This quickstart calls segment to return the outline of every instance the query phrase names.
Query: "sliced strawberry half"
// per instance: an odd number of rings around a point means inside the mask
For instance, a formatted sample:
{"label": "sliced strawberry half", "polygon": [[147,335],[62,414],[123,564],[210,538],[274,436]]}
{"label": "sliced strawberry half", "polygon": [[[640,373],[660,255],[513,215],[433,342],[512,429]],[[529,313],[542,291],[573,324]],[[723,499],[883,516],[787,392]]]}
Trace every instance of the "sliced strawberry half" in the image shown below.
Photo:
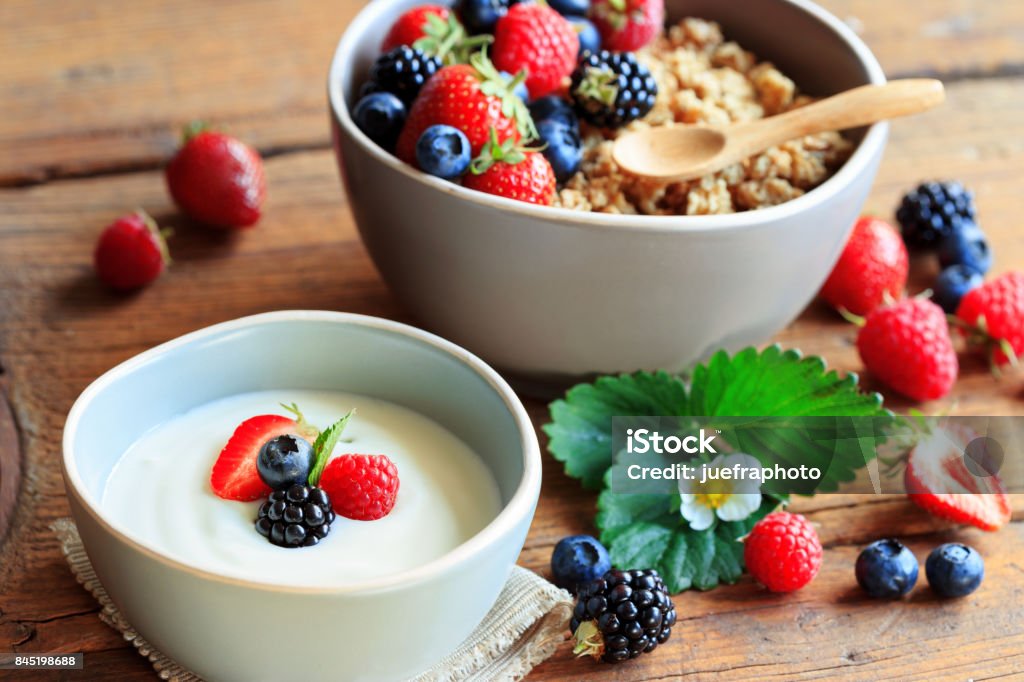
{"label": "sliced strawberry half", "polygon": [[977,435],[971,430],[958,425],[936,430],[911,450],[904,476],[905,488],[912,501],[933,515],[959,523],[969,524],[988,531],[997,530],[1010,520],[1012,511],[1009,499],[997,474],[985,477],[974,476],[964,463],[964,448]]}
{"label": "sliced strawberry half", "polygon": [[268,496],[272,491],[259,476],[256,463],[259,451],[263,444],[275,437],[290,433],[300,433],[304,427],[295,419],[279,415],[261,415],[247,419],[238,426],[220,454],[211,471],[210,483],[214,491],[220,498],[243,501],[252,501]]}

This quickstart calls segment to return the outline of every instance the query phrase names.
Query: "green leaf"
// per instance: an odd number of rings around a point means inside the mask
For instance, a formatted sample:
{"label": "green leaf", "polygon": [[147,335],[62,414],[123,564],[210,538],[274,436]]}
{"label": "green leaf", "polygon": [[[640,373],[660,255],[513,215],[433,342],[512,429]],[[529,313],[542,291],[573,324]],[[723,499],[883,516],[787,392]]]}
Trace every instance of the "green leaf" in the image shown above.
{"label": "green leaf", "polygon": [[308,478],[309,485],[317,485],[325,467],[348,422],[355,413],[354,408],[345,415],[319,434],[313,445],[314,463]]}

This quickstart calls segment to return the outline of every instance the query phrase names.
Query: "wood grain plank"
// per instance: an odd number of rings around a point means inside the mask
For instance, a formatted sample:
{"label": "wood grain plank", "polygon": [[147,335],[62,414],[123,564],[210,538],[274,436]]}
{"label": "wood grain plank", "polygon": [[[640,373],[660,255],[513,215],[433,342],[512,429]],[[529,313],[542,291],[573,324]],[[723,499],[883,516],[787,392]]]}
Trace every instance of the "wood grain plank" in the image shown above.
{"label": "wood grain plank", "polygon": [[2,368],[0,368],[0,544],[1,546],[13,521],[15,513],[15,506],[20,488],[21,478],[22,454],[14,417],[5,394]]}

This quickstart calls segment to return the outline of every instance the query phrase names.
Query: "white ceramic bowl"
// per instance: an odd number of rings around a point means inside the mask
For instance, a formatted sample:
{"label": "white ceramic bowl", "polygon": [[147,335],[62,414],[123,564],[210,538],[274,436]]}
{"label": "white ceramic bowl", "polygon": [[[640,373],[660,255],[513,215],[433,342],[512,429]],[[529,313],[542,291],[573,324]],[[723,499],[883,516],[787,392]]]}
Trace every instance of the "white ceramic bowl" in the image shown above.
{"label": "white ceramic bowl", "polygon": [[[722,347],[735,348],[763,341],[792,321],[814,296],[832,267],[873,183],[887,137],[887,123],[856,133],[859,145],[852,157],[831,179],[802,197],[777,207],[731,215],[682,217],[605,215],[534,206],[472,191],[416,171],[377,147],[354,125],[348,110],[394,17],[422,0],[374,0],[349,25],[335,53],[328,81],[335,147],[351,206],[363,240],[385,280],[411,311],[432,329],[521,377],[560,383],[582,375],[659,368],[678,370]],[[729,37],[775,63],[809,94],[826,95],[863,84],[885,82],[883,71],[864,43],[843,23],[808,0],[666,0],[669,22],[694,15],[720,21]]]}
{"label": "white ceramic bowl", "polygon": [[[526,411],[506,383],[488,366],[461,348],[425,332],[401,324],[364,316],[330,312],[286,311],[248,317],[194,332],[148,351],[107,372],[86,389],[71,409],[64,432],[63,472],[72,513],[95,571],[118,607],[141,634],[158,649],[211,682],[308,680],[395,681],[423,671],[452,650],[473,630],[494,603],[522,547],[540,491],[541,461],[537,440]],[[486,462],[498,483],[504,508],[482,531],[443,557],[413,570],[366,583],[331,589],[301,589],[229,578],[197,569],[166,555],[107,516],[99,504],[106,479],[124,450],[144,432],[191,408],[232,394],[278,387],[343,390],[392,401],[430,417],[464,440]]]}

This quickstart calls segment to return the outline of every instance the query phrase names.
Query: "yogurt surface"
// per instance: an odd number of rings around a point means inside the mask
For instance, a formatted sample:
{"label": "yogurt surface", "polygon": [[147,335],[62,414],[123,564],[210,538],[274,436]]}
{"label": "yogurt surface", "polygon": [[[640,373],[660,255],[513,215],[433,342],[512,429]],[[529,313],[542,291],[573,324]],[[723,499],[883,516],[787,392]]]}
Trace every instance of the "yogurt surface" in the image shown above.
{"label": "yogurt surface", "polygon": [[[488,468],[466,444],[437,423],[406,408],[383,401],[347,393],[300,390],[275,390],[237,395],[200,406],[148,431],[123,454],[106,483],[101,504],[107,514],[143,543],[192,566],[231,577],[292,586],[311,587],[341,586],[371,580],[414,569],[446,554],[484,528],[501,509],[499,490]],[[401,482],[394,510],[377,521],[354,521],[338,516],[326,538],[315,547],[283,548],[272,545],[253,528],[260,502],[243,502],[220,499],[209,485],[210,470],[238,423],[260,414],[288,414],[279,404],[296,402],[310,422],[324,429],[352,408],[357,408],[333,454],[385,454],[396,464]]]}

